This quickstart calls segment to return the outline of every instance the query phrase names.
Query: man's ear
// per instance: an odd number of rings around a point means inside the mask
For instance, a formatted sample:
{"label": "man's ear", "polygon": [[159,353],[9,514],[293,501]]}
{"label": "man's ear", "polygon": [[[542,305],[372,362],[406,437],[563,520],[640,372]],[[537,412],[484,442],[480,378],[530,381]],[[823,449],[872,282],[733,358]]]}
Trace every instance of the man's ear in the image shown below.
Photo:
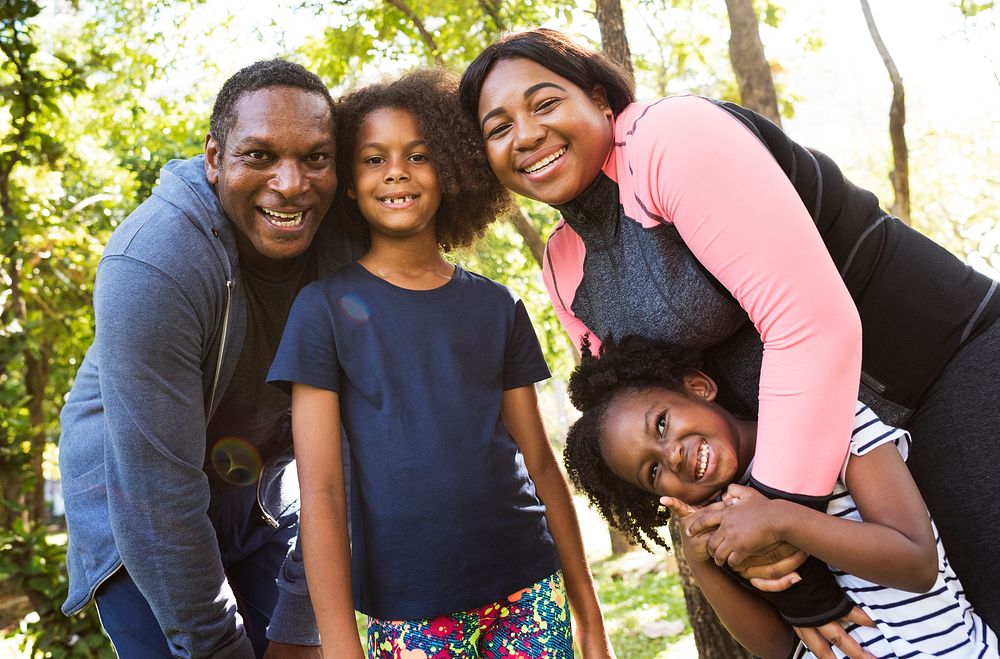
{"label": "man's ear", "polygon": [[612,115],[612,110],[609,103],[605,87],[599,84],[594,86],[590,93],[590,97],[599,110],[601,110],[609,119]]}
{"label": "man's ear", "polygon": [[219,150],[218,145],[210,133],[206,135],[204,167],[207,180],[212,186],[217,185],[219,176],[220,162],[223,154]]}
{"label": "man's ear", "polygon": [[714,380],[706,374],[698,370],[693,370],[686,374],[683,379],[685,388],[689,394],[707,401],[713,401],[716,397],[718,393],[718,387]]}

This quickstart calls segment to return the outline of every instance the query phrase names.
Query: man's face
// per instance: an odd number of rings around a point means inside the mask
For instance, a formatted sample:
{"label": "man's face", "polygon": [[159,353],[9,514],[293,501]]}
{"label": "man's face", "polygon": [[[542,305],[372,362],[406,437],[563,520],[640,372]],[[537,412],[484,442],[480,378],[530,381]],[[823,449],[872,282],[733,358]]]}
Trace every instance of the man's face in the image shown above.
{"label": "man's face", "polygon": [[207,137],[205,165],[207,179],[214,186],[223,209],[235,232],[241,258],[259,269],[281,268],[285,261],[301,255],[309,246],[332,202],[337,185],[333,125],[329,105],[322,95],[296,88],[270,87],[247,93],[238,100],[235,108],[236,120],[227,138],[224,154],[212,136]]}

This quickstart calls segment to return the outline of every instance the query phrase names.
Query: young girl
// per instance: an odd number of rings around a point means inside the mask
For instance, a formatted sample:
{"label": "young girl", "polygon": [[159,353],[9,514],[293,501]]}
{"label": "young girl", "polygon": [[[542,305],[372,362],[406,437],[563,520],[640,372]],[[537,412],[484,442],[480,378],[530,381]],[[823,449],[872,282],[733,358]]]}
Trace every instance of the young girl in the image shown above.
{"label": "young girl", "polygon": [[[293,307],[268,381],[291,387],[294,440],[301,490],[304,562],[326,657],[361,657],[353,609],[367,614],[369,657],[573,657],[567,593],[576,619],[579,645],[587,657],[612,657],[567,486],[548,443],[537,407],[534,383],[549,376],[525,307],[505,287],[447,262],[441,251],[468,243],[494,219],[507,200],[476,144],[476,131],[459,115],[456,80],[441,71],[422,71],[353,92],[338,102],[338,159],[348,212],[362,216],[370,236],[370,250],[356,263],[303,289]],[[341,444],[341,422],[349,439],[349,498],[346,494]]]}
{"label": "young girl", "polygon": [[[630,335],[619,342],[605,340],[597,360],[586,343],[582,361],[570,381],[570,396],[583,414],[568,433],[565,460],[571,478],[611,524],[644,546],[647,540],[666,546],[655,528],[666,522],[667,514],[658,503],[683,516],[684,551],[696,579],[727,628],[748,649],[761,657],[786,657],[796,641],[789,626],[753,592],[744,588],[717,566],[742,562],[740,541],[749,537],[765,545],[786,542],[829,563],[841,587],[876,624],[846,629],[867,652],[878,657],[930,656],[997,657],[997,637],[973,611],[943,552],[943,548],[904,462],[910,447],[909,433],[883,424],[868,407],[858,402],[850,450],[827,515],[789,501],[771,500],[740,484],[747,480],[755,450],[757,424],[738,418],[716,403],[717,385],[698,369],[697,354]],[[728,540],[716,545],[709,531],[726,525]],[[693,507],[716,499],[725,492],[725,499],[697,512]],[[810,656],[800,644],[794,656]]]}

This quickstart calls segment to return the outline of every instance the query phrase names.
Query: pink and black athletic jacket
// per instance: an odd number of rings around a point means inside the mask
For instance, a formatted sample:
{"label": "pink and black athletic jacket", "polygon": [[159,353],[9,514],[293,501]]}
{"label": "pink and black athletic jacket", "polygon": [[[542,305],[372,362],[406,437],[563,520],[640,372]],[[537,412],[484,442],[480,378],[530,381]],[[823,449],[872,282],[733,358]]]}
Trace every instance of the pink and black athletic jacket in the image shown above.
{"label": "pink and black athletic jacket", "polygon": [[557,314],[577,346],[588,332],[593,346],[600,337],[636,334],[704,351],[707,371],[719,380],[728,406],[758,418],[758,446],[752,474],[755,485],[767,494],[822,507],[833,486],[848,448],[856,400],[859,396],[890,423],[901,424],[957,348],[1000,314],[996,283],[971,269],[944,249],[881,210],[876,196],[849,183],[829,157],[794,143],[775,124],[740,106],[692,96],[677,96],[629,106],[615,118],[614,146],[598,178],[579,198],[559,207],[563,217],[548,240],[542,274]]}

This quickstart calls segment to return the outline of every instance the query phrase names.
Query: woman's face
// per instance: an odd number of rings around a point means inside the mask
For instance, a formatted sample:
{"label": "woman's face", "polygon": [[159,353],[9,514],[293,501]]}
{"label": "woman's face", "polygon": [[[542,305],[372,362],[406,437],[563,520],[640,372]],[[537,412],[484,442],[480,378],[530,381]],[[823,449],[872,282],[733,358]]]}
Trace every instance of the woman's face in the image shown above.
{"label": "woman's face", "polygon": [[522,57],[498,61],[484,80],[479,99],[478,115],[488,158],[494,173],[505,186],[516,193],[552,205],[562,204],[576,198],[596,179],[612,147],[613,134],[612,113],[603,89],[599,86],[588,92],[539,64]]}

